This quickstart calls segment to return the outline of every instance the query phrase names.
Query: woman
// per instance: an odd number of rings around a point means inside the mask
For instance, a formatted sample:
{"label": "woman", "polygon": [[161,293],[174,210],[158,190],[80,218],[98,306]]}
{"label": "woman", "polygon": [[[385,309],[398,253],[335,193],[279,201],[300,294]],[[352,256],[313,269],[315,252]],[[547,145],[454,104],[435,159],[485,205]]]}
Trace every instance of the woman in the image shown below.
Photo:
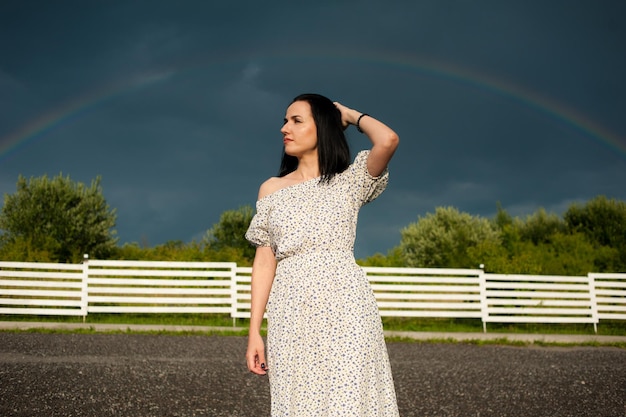
{"label": "woman", "polygon": [[[377,198],[386,187],[388,179],[387,166],[398,145],[399,138],[393,130],[372,117],[316,94],[304,94],[295,98],[287,110],[282,129],[284,152],[279,175],[264,182],[260,187],[256,212],[245,237],[257,247],[253,264],[250,329],[246,358],[249,371],[261,375],[269,374],[272,416],[398,416],[394,387],[378,308],[364,271],[355,263],[353,251],[359,207]],[[360,151],[352,164],[344,129],[353,124],[373,142],[370,151]],[[267,361],[260,327],[267,308]]]}

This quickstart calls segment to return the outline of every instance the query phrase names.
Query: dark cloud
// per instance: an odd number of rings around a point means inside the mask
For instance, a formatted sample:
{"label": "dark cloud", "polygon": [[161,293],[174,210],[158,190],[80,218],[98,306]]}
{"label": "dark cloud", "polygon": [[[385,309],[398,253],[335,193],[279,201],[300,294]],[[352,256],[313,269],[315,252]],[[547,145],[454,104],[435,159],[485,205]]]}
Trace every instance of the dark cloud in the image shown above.
{"label": "dark cloud", "polygon": [[[626,30],[618,19],[626,10],[621,2],[484,1],[477,2],[443,1],[371,1],[271,2],[133,1],[83,2],[7,1],[0,4],[0,193],[13,193],[18,175],[31,176],[65,174],[86,183],[100,175],[108,203],[118,210],[118,231],[122,242],[133,241],[151,244],[198,238],[217,221],[223,211],[254,203],[259,184],[277,171],[281,149],[280,127],[286,105],[300,92],[319,92],[387,121],[401,135],[401,146],[391,165],[391,184],[381,198],[363,209],[357,243],[357,257],[384,251],[398,244],[401,229],[437,207],[452,206],[475,215],[493,216],[498,202],[513,215],[526,216],[541,207],[561,214],[572,202],[584,201],[600,194],[626,200],[626,81],[626,56],[621,52]],[[354,152],[368,146],[366,138],[351,129],[348,136]]]}

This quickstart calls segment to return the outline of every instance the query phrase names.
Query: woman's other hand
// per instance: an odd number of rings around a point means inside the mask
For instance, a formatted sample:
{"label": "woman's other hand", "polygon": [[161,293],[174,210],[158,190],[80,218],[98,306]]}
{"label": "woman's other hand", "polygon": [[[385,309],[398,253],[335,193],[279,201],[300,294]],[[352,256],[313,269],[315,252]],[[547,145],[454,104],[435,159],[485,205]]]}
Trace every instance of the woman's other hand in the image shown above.
{"label": "woman's other hand", "polygon": [[246,356],[248,369],[252,372],[259,375],[266,375],[268,369],[265,354],[264,342],[260,334],[250,334],[248,340],[248,346]]}

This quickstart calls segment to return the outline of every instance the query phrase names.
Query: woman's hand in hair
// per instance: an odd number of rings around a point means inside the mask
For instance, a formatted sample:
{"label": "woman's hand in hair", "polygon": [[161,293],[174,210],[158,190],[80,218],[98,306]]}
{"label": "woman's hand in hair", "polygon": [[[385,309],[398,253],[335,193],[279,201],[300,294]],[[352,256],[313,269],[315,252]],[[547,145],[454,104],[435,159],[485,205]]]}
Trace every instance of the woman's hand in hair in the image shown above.
{"label": "woman's hand in hair", "polygon": [[338,102],[334,102],[334,104],[341,114],[341,119],[344,130],[350,125],[354,125],[361,113],[355,110],[343,105]]}
{"label": "woman's hand in hair", "polygon": [[335,106],[339,109],[344,129],[350,124],[354,125],[371,140],[372,144],[371,152],[368,157],[367,165],[370,175],[377,177],[383,173],[394,153],[399,143],[399,137],[391,128],[373,117],[353,109],[347,107],[337,102],[334,102]]}

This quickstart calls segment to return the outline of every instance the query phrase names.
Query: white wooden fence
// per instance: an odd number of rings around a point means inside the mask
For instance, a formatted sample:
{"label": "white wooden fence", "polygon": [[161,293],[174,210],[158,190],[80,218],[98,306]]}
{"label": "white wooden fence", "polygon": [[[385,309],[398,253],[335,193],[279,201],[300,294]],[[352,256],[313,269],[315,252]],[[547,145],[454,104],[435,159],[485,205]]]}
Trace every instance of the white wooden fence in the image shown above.
{"label": "white wooden fence", "polygon": [[593,280],[588,277],[558,276],[506,275],[496,274],[484,274],[485,288],[485,297],[483,321],[483,326],[486,332],[486,324],[490,322],[529,323],[592,323],[597,332],[598,312],[592,284]]}
{"label": "white wooden fence", "polygon": [[231,263],[133,261],[113,261],[92,260],[88,261],[87,285],[87,313],[217,313],[230,314],[232,310],[232,283],[235,278],[236,264]]}
{"label": "white wooden fence", "polygon": [[0,314],[68,315],[87,316],[87,265],[75,264],[40,263],[0,262]]}
{"label": "white wooden fence", "polygon": [[[85,317],[91,313],[194,313],[227,314],[234,319],[249,317],[251,267],[239,267],[234,263],[192,262],[125,261],[86,260],[80,264],[0,262],[0,315],[72,315]],[[442,269],[365,267],[382,316],[472,318],[482,320],[484,332],[488,323],[591,323],[597,331],[599,320],[626,320],[626,274],[589,273],[586,277],[488,274],[479,269]]]}
{"label": "white wooden fence", "polygon": [[482,270],[460,269],[389,268],[365,267],[365,270],[377,300],[381,316],[410,317],[469,318],[482,319],[481,277],[484,275]]}

